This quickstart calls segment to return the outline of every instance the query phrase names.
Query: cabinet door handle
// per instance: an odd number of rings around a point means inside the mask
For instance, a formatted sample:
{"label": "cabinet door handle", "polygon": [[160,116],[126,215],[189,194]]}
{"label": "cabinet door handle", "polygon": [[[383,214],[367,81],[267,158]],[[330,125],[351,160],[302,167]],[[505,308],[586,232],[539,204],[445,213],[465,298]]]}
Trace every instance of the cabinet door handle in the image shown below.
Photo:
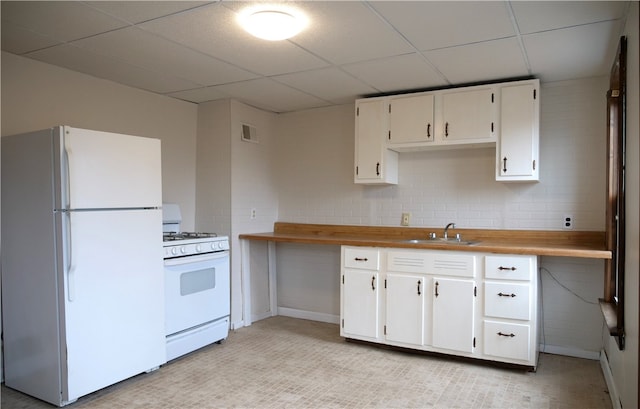
{"label": "cabinet door handle", "polygon": [[501,266],[497,269],[500,270],[506,270],[515,271],[516,269],[516,267],[505,267]]}
{"label": "cabinet door handle", "polygon": [[439,285],[439,283],[437,282],[435,282],[435,297],[438,297],[439,295],[438,289]]}
{"label": "cabinet door handle", "polygon": [[418,280],[417,285],[417,294],[420,295],[421,295],[421,280]]}
{"label": "cabinet door handle", "polygon": [[427,126],[427,137],[429,138],[431,136],[430,133],[430,123],[428,123]]}
{"label": "cabinet door handle", "polygon": [[358,261],[363,261],[365,262],[369,260],[366,258],[359,258],[357,257],[353,260]]}
{"label": "cabinet door handle", "polygon": [[448,137],[448,122],[446,122],[445,127],[445,137]]}
{"label": "cabinet door handle", "polygon": [[507,157],[504,157],[503,160],[503,172],[507,173]]}
{"label": "cabinet door handle", "polygon": [[498,296],[503,297],[512,297],[512,298],[516,296],[516,294],[510,293],[512,294],[504,293],[500,292],[499,294],[498,292]]}
{"label": "cabinet door handle", "polygon": [[372,276],[371,284],[372,290],[376,291],[375,290],[375,276]]}
{"label": "cabinet door handle", "polygon": [[379,176],[380,174],[380,165],[379,161],[376,165],[376,175]]}
{"label": "cabinet door handle", "polygon": [[507,334],[506,333],[498,332],[497,335],[505,337],[515,337],[515,334],[511,333]]}

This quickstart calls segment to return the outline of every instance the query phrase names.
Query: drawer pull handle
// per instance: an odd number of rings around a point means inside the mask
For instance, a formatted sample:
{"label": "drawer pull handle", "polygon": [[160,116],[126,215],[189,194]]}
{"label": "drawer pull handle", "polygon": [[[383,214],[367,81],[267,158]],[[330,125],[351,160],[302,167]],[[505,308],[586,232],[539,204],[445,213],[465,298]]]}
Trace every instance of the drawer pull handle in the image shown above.
{"label": "drawer pull handle", "polygon": [[516,269],[516,267],[505,267],[502,266],[498,267],[498,270],[506,270],[515,271]]}
{"label": "drawer pull handle", "polygon": [[438,291],[439,283],[437,282],[435,282],[435,297],[438,297],[439,295]]}
{"label": "drawer pull handle", "polygon": [[421,280],[418,280],[417,285],[417,295],[421,295]]}
{"label": "drawer pull handle", "polygon": [[365,262],[369,260],[366,258],[360,258],[356,257],[355,260],[356,261],[363,261]]}
{"label": "drawer pull handle", "polygon": [[498,296],[503,297],[512,297],[512,298],[516,296],[517,295],[512,293],[510,294],[500,292],[499,294],[498,292]]}
{"label": "drawer pull handle", "polygon": [[372,290],[376,291],[375,290],[375,276],[372,276],[371,284]]}
{"label": "drawer pull handle", "polygon": [[497,335],[505,337],[515,337],[515,334],[511,333],[507,334],[506,333],[498,332]]}

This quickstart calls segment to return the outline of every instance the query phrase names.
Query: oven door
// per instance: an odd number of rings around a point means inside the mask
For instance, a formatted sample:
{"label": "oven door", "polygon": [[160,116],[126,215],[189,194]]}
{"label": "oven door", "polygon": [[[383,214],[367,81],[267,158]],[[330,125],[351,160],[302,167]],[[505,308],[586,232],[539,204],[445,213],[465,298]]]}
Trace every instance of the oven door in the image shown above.
{"label": "oven door", "polygon": [[165,327],[167,336],[230,315],[230,285],[229,252],[225,251],[171,259],[166,259],[164,264],[165,276],[165,302],[166,320]]}

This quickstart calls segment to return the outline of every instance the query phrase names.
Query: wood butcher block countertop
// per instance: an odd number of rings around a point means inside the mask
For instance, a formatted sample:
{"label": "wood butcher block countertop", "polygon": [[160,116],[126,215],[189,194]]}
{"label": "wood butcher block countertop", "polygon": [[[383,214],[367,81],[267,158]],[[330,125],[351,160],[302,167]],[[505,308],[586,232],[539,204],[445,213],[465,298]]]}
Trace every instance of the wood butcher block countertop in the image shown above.
{"label": "wood butcher block countertop", "polygon": [[[239,235],[239,239],[295,243],[337,245],[345,245],[413,249],[429,249],[491,253],[607,259],[611,259],[611,251],[605,250],[605,232],[573,231],[503,230],[462,229],[454,228],[449,229],[449,237],[455,237],[456,232],[461,234],[462,240],[477,242],[471,245],[441,243],[423,240],[428,238],[430,232],[435,232],[438,237],[442,237],[444,228],[391,227],[311,224],[276,222],[272,232]],[[409,243],[413,239],[423,239],[418,243]]]}

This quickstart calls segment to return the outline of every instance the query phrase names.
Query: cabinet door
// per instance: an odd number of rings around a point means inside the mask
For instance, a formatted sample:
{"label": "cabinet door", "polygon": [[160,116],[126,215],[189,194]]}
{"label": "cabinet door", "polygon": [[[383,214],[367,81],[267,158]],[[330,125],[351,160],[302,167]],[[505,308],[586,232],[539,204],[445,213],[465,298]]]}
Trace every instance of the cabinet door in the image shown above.
{"label": "cabinet door", "polygon": [[536,82],[518,85],[501,87],[501,106],[500,135],[497,150],[497,180],[538,180],[538,158],[539,122],[537,90]]}
{"label": "cabinet door", "polygon": [[433,347],[465,352],[473,352],[474,324],[474,314],[475,282],[471,280],[437,277],[433,277],[433,312],[432,343]]}
{"label": "cabinet door", "polygon": [[388,132],[388,120],[387,103],[385,99],[376,99],[372,100],[360,100],[356,102],[355,151],[355,183],[368,183],[372,184],[383,183],[397,183],[397,153],[387,150],[385,138]]}
{"label": "cabinet door", "polygon": [[379,318],[379,275],[377,271],[345,269],[342,278],[342,309],[341,314],[342,322],[341,335],[348,337],[351,336],[370,338],[377,338],[378,334]]}
{"label": "cabinet door", "polygon": [[386,277],[386,340],[391,341],[419,345],[423,345],[424,324],[423,313],[424,309],[425,289],[425,277],[420,275],[395,273],[388,273]]}
{"label": "cabinet door", "polygon": [[459,141],[466,142],[473,139],[484,140],[495,140],[494,105],[494,96],[491,88],[477,90],[446,93],[442,95],[442,111],[443,115],[442,136],[442,141],[445,143],[449,142],[454,143]]}
{"label": "cabinet door", "polygon": [[434,94],[422,94],[413,96],[401,96],[391,98],[390,103],[389,117],[390,125],[389,142],[391,146],[398,144],[417,142],[430,142],[434,140]]}

